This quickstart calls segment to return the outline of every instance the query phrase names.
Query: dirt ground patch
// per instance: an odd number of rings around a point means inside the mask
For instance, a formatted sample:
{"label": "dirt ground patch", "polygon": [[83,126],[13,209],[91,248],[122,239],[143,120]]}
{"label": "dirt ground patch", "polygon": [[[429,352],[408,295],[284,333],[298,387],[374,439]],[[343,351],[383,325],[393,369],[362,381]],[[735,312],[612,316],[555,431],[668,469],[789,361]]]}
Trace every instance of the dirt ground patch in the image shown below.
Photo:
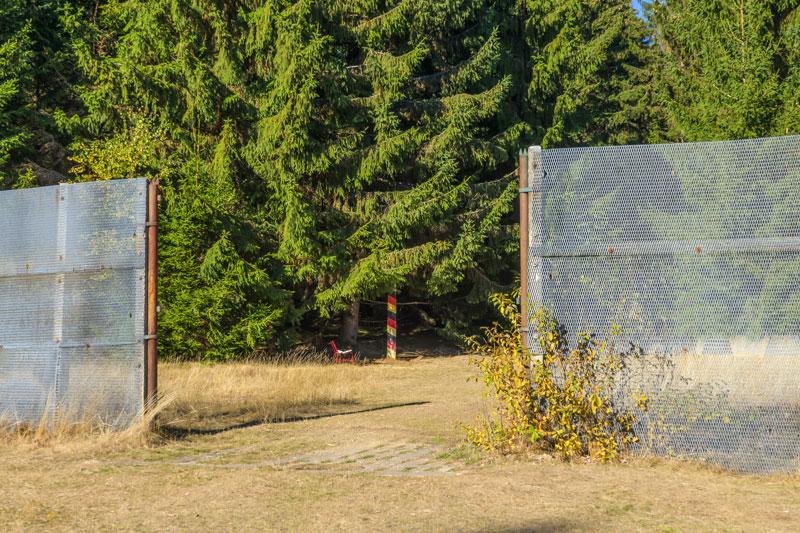
{"label": "dirt ground patch", "polygon": [[[296,406],[298,416],[272,423],[248,422],[245,411],[233,410],[234,424],[225,425],[226,418],[213,419],[208,402],[202,404],[202,432],[184,432],[150,445],[98,446],[0,444],[0,530],[138,530],[195,531],[201,530],[354,531],[538,531],[633,530],[658,531],[791,531],[800,528],[800,478],[793,476],[748,477],[665,460],[632,459],[622,465],[564,464],[541,456],[522,460],[486,458],[463,446],[461,425],[486,409],[480,384],[466,380],[473,372],[462,355],[346,368],[319,367],[318,372],[340,372],[347,387],[328,382],[333,400]],[[180,383],[181,369],[169,369],[162,377]]]}

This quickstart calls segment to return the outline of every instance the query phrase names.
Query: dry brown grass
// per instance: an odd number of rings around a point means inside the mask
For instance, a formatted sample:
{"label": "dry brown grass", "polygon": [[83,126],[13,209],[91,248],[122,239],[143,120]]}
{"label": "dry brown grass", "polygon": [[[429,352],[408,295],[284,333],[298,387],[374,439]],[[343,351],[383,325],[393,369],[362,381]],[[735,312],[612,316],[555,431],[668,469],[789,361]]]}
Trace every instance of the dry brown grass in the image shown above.
{"label": "dry brown grass", "polygon": [[177,430],[186,432],[222,429],[240,424],[279,420],[329,412],[358,402],[368,372],[362,367],[347,365],[324,365],[309,363],[279,365],[260,362],[216,364],[185,363],[163,363],[160,367],[160,397],[156,409],[150,409],[132,426],[122,431],[96,414],[99,410],[91,409],[91,403],[82,405],[79,412],[66,406],[60,406],[61,416],[52,421],[46,413],[36,424],[17,423],[0,417],[0,443],[17,447],[55,447],[59,449],[117,449],[156,444],[164,440],[164,435]]}
{"label": "dry brown grass", "polygon": [[[179,439],[165,438],[145,446],[109,444],[109,449],[88,451],[83,445],[32,448],[0,443],[0,474],[12,482],[0,483],[0,530],[251,531],[503,531],[554,530],[663,531],[796,530],[800,504],[800,478],[789,476],[744,476],[662,459],[634,460],[626,464],[567,464],[547,459],[459,458],[463,432],[459,424],[470,422],[485,408],[482,384],[466,380],[473,372],[463,356],[357,367],[345,365],[284,367],[259,364],[223,365],[168,364],[161,367],[160,384],[163,391],[174,396],[160,416],[162,422],[181,419],[188,427],[253,415],[269,419],[334,411],[356,413],[274,425],[270,423],[211,434],[191,434]],[[285,466],[273,462],[317,451],[327,453],[345,448],[382,444],[388,448],[402,442],[434,447],[452,460],[456,473],[442,477],[385,476],[358,469],[345,460],[331,467]],[[395,407],[367,411],[373,406]]]}
{"label": "dry brown grass", "polygon": [[334,407],[357,403],[359,399],[367,373],[363,367],[348,365],[319,365],[315,364],[275,365],[264,363],[227,363],[223,364],[171,363],[162,365],[160,369],[161,391],[173,400],[158,415],[161,425],[203,429],[210,425],[233,424],[251,421],[276,421],[311,413],[325,412]]}
{"label": "dry brown grass", "polygon": [[[149,410],[133,424],[122,430],[112,424],[108,424],[98,420],[96,416],[91,415],[91,410],[85,409],[79,417],[73,415],[65,414],[53,420],[46,414],[35,424],[17,422],[6,419],[0,419],[0,444],[20,450],[45,447],[60,450],[72,450],[91,451],[99,449],[117,449],[143,446],[152,442],[155,436],[152,431],[154,421],[161,409]],[[161,405],[168,405],[169,397]]]}

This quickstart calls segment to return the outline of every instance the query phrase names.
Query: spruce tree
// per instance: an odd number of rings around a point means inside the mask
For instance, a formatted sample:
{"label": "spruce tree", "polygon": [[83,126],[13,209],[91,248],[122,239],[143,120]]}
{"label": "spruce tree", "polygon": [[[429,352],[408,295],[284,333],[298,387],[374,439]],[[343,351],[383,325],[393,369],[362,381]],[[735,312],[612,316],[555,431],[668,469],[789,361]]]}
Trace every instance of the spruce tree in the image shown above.
{"label": "spruce tree", "polygon": [[322,317],[343,316],[345,340],[354,342],[360,301],[403,288],[409,296],[433,298],[460,293],[482,302],[510,257],[513,238],[503,219],[513,208],[513,155],[526,128],[518,116],[522,97],[514,92],[513,77],[524,62],[514,48],[519,35],[512,3],[485,0],[433,1],[405,0],[389,4],[369,2],[286,2],[270,8],[267,26],[274,29],[273,63],[276,77],[264,99],[259,131],[250,148],[250,160],[271,188],[273,209],[281,214],[280,254],[295,272],[295,279]]}
{"label": "spruce tree", "polygon": [[65,118],[81,106],[73,87],[81,82],[81,76],[75,68],[65,29],[59,16],[67,7],[84,3],[80,0],[69,2],[65,0],[5,0],[0,7],[0,187],[16,186],[49,185],[65,179],[69,166],[64,145],[72,138],[74,124]]}
{"label": "spruce tree", "polygon": [[576,0],[565,4],[544,0],[354,0],[200,0],[196,1],[108,0],[87,16],[87,6],[65,6],[60,19],[69,31],[71,50],[88,82],[77,87],[86,112],[61,120],[83,135],[73,146],[73,175],[80,179],[109,179],[143,174],[162,177],[165,194],[162,258],[162,346],[166,353],[224,358],[264,349],[290,336],[294,326],[317,330],[341,318],[346,339],[354,341],[360,302],[399,290],[406,299],[423,300],[443,331],[464,330],[487,316],[486,295],[513,284],[517,260],[515,155],[518,148],[535,142],[549,145],[636,140],[642,137],[643,62],[647,59],[640,22],[623,2]]}
{"label": "spruce tree", "polygon": [[679,2],[654,2],[648,6],[652,34],[659,57],[653,68],[656,73],[658,104],[664,113],[668,138],[678,141],[711,140],[765,136],[800,132],[800,114],[796,111],[800,98],[800,40],[797,36],[800,25],[797,15],[800,2],[779,0],[683,0]]}
{"label": "spruce tree", "polygon": [[0,180],[6,181],[12,155],[23,146],[30,134],[20,124],[19,108],[23,106],[21,95],[22,88],[30,74],[29,64],[31,57],[30,29],[29,22],[22,17],[22,6],[20,1],[11,1],[0,6]]}
{"label": "spruce tree", "polygon": [[[161,333],[158,340],[164,353],[184,357],[229,358],[267,349],[289,340],[295,316],[287,292],[280,287],[284,277],[283,266],[276,258],[274,217],[265,211],[263,185],[244,161],[242,151],[252,133],[255,113],[251,88],[266,82],[256,74],[261,57],[247,54],[249,27],[245,2],[163,2],[155,0],[135,0],[124,2],[111,1],[101,6],[98,18],[91,24],[73,12],[69,18],[75,52],[90,82],[81,94],[89,113],[81,121],[95,139],[76,144],[76,159],[83,178],[126,177],[134,170],[160,179],[164,193],[160,255]],[[140,154],[131,162],[131,152]]]}
{"label": "spruce tree", "polygon": [[526,35],[531,70],[525,118],[533,125],[536,142],[544,147],[570,146],[598,144],[626,144],[646,141],[652,137],[649,132],[658,116],[650,107],[652,100],[651,69],[653,52],[646,40],[648,31],[627,0],[527,0]]}

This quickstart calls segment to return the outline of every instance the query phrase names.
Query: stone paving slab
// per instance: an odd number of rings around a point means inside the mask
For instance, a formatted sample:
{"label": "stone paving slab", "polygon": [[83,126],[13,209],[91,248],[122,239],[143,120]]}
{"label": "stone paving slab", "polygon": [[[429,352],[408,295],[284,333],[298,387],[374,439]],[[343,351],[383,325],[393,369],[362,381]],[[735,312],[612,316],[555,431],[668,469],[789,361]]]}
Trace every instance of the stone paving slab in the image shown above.
{"label": "stone paving slab", "polygon": [[340,470],[369,473],[385,476],[427,476],[450,475],[455,473],[455,465],[438,458],[442,451],[437,448],[411,443],[375,443],[366,445],[339,446],[330,450],[321,450],[282,458],[263,464],[285,469],[322,470]]}
{"label": "stone paving slab", "polygon": [[[373,442],[363,444],[339,445],[326,449],[291,455],[266,461],[246,462],[215,462],[216,460],[234,457],[237,453],[252,450],[252,446],[243,447],[176,458],[165,462],[178,466],[192,466],[231,469],[244,469],[273,468],[286,470],[339,471],[343,472],[366,473],[383,476],[438,476],[457,474],[457,464],[439,458],[442,452],[439,448],[406,442]],[[125,461],[120,463],[142,466],[153,464],[160,461]]]}

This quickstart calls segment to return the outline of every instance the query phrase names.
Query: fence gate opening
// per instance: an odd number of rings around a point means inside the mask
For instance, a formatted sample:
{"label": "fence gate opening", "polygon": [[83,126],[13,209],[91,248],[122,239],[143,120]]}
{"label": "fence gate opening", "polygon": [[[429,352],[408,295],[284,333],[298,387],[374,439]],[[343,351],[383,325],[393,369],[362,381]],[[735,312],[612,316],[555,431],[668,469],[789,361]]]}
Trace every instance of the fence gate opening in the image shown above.
{"label": "fence gate opening", "polygon": [[130,424],[142,410],[145,390],[146,236],[148,180],[139,179],[75,184],[0,192],[0,387],[0,419],[5,423],[51,421],[62,419],[100,422],[120,427]]}
{"label": "fence gate opening", "polygon": [[[644,349],[649,363],[635,370],[625,386],[642,390],[652,398],[648,412],[638,418],[636,429],[642,451],[700,459],[744,471],[796,471],[800,464],[800,174],[800,136],[704,143],[559,149],[529,148],[520,172],[528,176],[520,188],[528,218],[527,293],[532,301],[550,309],[571,335],[589,330],[604,338],[616,324],[627,340]],[[532,333],[528,333],[529,347],[537,346]]]}

